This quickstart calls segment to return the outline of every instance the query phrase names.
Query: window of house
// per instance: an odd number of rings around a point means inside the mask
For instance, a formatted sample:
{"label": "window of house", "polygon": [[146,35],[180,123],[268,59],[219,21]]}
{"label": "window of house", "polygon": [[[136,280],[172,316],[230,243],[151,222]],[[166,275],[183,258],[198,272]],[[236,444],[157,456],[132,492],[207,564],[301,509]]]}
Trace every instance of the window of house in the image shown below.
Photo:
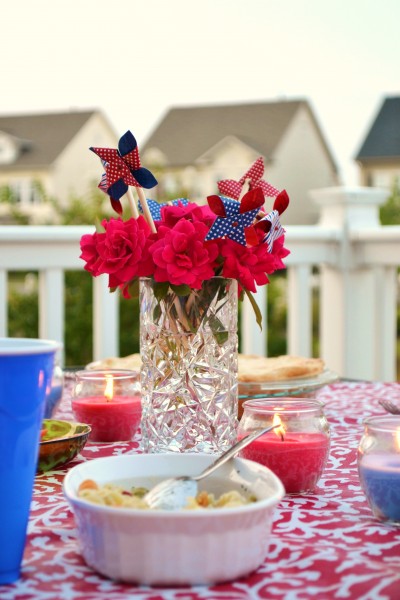
{"label": "window of house", "polygon": [[10,164],[15,161],[18,155],[18,150],[16,144],[12,142],[9,136],[1,132],[0,133],[0,164]]}
{"label": "window of house", "polygon": [[390,188],[392,184],[392,174],[390,171],[386,171],[382,170],[380,171],[378,170],[374,172],[373,183],[374,187],[383,188]]}
{"label": "window of house", "polygon": [[16,203],[21,204],[21,191],[19,181],[12,181],[10,184],[10,190],[11,188],[13,198]]}
{"label": "window of house", "polygon": [[40,198],[37,190],[30,178],[20,178],[14,180],[10,183],[10,187],[13,193],[16,202],[22,206],[27,206],[40,203]]}
{"label": "window of house", "polygon": [[173,195],[176,192],[177,188],[177,182],[175,177],[171,174],[167,174],[164,178],[164,184],[166,192]]}

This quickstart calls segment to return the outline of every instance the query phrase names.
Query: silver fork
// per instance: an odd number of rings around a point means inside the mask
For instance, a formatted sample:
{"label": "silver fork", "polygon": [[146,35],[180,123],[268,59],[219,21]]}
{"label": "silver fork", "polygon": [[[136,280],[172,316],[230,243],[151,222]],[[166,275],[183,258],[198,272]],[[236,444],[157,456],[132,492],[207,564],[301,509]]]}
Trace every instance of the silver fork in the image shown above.
{"label": "silver fork", "polygon": [[400,415],[400,406],[395,405],[392,401],[383,399],[379,399],[379,404],[388,412],[395,415]]}

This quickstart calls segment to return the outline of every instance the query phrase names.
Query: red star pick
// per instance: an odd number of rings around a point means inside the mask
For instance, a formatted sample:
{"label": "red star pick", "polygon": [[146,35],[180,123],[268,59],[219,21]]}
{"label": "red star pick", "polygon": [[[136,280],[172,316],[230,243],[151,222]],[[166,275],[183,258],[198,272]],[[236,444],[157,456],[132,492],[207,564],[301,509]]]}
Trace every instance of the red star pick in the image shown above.
{"label": "red star pick", "polygon": [[247,179],[249,182],[249,190],[261,188],[264,196],[273,197],[278,195],[279,191],[263,179],[261,179],[264,173],[264,165],[263,158],[259,157],[239,181],[231,180],[223,180],[218,182],[218,188],[220,193],[227,196],[235,199],[239,199],[244,184]]}

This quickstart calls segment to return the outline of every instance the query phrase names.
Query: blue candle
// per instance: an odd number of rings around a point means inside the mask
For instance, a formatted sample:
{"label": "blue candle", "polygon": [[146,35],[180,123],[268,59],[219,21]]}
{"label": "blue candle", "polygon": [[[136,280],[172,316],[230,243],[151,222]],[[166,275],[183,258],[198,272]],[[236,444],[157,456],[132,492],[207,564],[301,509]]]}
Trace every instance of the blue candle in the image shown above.
{"label": "blue candle", "polygon": [[392,521],[400,524],[400,454],[372,454],[362,456],[359,465],[359,474],[361,483],[368,501],[375,516],[379,519],[385,521]]}

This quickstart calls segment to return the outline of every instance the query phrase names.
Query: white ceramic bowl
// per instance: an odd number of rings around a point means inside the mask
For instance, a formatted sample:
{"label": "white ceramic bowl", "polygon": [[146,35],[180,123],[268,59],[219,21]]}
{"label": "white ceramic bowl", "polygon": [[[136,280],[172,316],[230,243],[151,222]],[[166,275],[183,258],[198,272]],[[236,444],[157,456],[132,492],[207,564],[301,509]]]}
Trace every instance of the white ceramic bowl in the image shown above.
{"label": "white ceramic bowl", "polygon": [[93,479],[100,485],[129,480],[130,485],[150,487],[162,479],[185,474],[194,475],[199,473],[214,460],[215,456],[200,454],[124,455],[90,460],[72,468],[64,478],[64,493],[74,512],[78,530],[78,536],[83,556],[88,565],[107,577],[126,582],[149,585],[184,585],[207,584],[236,579],[258,568],[267,555],[274,508],[284,495],[283,484],[269,469],[252,461],[236,458],[223,466],[199,484],[199,488],[217,494],[234,489],[257,495],[258,501],[241,507],[176,511],[123,509],[96,505],[78,498],[77,489],[84,479]]}

